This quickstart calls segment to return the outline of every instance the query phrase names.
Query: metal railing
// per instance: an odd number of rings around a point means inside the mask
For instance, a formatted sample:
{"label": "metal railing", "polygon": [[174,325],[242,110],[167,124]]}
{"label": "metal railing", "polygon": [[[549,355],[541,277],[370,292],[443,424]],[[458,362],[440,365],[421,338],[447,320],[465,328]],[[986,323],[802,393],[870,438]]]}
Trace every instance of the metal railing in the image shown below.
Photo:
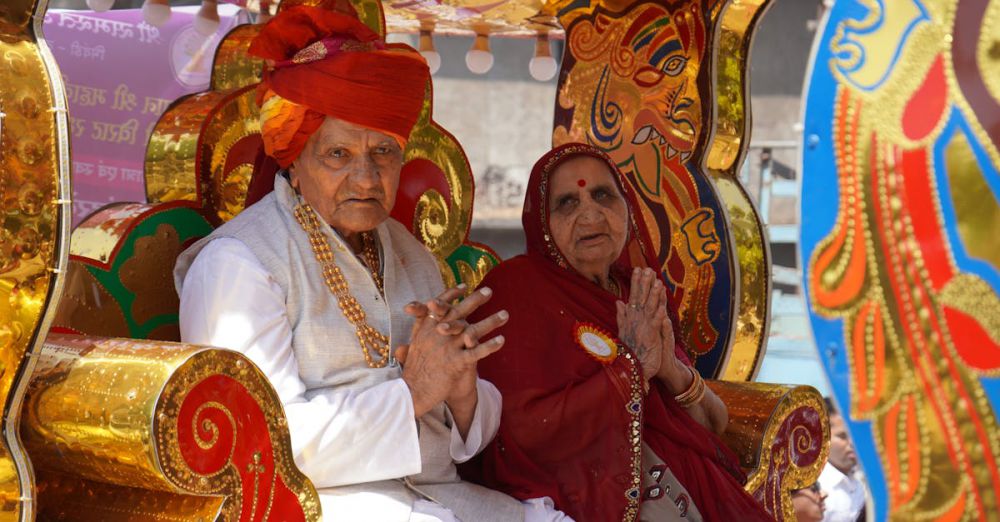
{"label": "metal railing", "polygon": [[[761,219],[767,227],[770,243],[796,243],[798,239],[798,174],[795,167],[799,143],[795,141],[762,141],[750,143],[748,154],[740,173],[741,181],[757,204]],[[779,198],[785,200],[786,215],[777,216],[773,215],[774,204]]]}

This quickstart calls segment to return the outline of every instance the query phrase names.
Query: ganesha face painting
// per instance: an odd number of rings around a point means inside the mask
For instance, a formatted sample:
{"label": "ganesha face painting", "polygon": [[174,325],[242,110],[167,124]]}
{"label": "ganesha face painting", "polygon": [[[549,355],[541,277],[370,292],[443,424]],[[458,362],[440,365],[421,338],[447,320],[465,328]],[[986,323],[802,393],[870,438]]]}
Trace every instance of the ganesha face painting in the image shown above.
{"label": "ganesha face painting", "polygon": [[558,14],[566,32],[566,45],[559,85],[553,141],[557,145],[573,141],[587,142],[606,151],[616,161],[638,194],[658,259],[671,284],[672,296],[689,349],[696,356],[721,351],[714,348],[725,344],[730,318],[720,311],[732,290],[729,254],[719,200],[698,167],[704,154],[704,124],[707,108],[701,99],[711,100],[703,77],[713,0],[677,2],[637,2],[616,13],[603,4],[582,8],[574,4]]}

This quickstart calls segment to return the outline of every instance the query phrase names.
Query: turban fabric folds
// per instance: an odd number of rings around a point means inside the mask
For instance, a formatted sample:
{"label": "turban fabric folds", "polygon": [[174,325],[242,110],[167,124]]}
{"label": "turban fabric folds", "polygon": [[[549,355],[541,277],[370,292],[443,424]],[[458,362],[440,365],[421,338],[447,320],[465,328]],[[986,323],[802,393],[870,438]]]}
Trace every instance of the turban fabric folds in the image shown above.
{"label": "turban fabric folds", "polygon": [[386,133],[405,143],[420,114],[430,73],[422,57],[407,46],[386,45],[377,34],[356,18],[317,7],[297,6],[281,12],[264,26],[249,48],[249,53],[269,61],[274,65],[265,72],[259,90],[262,133],[265,151],[283,167],[289,166],[300,154],[307,140],[319,127],[327,116]]}
{"label": "turban fabric folds", "polygon": [[266,153],[277,161],[282,168],[287,168],[299,155],[303,149],[309,137],[320,127],[326,116],[307,107],[290,101],[279,96],[272,91],[264,93],[260,116],[261,126],[261,133]]}

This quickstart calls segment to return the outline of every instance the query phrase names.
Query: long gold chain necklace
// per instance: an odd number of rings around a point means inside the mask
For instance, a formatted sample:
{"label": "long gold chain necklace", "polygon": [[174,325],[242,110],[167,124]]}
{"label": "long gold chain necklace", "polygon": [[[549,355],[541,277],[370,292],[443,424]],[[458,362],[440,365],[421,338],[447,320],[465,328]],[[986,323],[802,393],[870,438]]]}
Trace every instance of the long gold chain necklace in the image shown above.
{"label": "long gold chain necklace", "polygon": [[362,244],[362,254],[365,263],[368,267],[371,273],[374,282],[378,289],[380,294],[385,295],[381,270],[381,264],[374,234],[370,232],[366,232],[361,234]]}
{"label": "long gold chain necklace", "polygon": [[[338,304],[345,316],[354,327],[367,364],[370,368],[384,368],[390,360],[389,351],[389,339],[367,323],[365,312],[351,293],[348,284],[334,259],[334,254],[327,239],[322,232],[318,219],[313,209],[307,203],[301,202],[294,209],[295,218],[307,234],[316,259],[321,266],[325,284],[338,300]],[[381,292],[381,277],[374,274],[379,273],[377,255],[374,251],[374,239],[369,239],[372,248],[370,253],[366,247],[365,256],[371,262],[373,255],[375,260],[372,272]],[[373,350],[380,358],[376,361],[371,354]]]}

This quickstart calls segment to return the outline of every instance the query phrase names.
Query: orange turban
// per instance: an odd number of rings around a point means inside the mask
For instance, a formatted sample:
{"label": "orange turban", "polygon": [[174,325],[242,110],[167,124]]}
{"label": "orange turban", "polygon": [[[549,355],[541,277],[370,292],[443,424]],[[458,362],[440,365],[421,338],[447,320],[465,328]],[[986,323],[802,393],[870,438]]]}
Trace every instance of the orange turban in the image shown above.
{"label": "orange turban", "polygon": [[287,168],[300,154],[306,142],[328,116],[392,135],[402,144],[406,141],[420,114],[430,73],[422,57],[407,46],[387,46],[377,34],[356,18],[317,7],[297,6],[281,12],[266,24],[251,44],[249,53],[273,62],[273,67],[265,72],[260,88],[262,136],[266,153]]}

